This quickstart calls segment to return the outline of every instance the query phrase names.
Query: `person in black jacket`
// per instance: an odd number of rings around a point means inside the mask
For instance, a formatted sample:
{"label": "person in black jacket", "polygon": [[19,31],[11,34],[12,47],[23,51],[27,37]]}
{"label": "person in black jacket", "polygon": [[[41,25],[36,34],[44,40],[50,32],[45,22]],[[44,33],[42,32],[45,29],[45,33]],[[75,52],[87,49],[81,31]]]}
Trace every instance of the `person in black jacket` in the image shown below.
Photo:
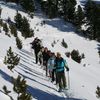
{"label": "person in black jacket", "polygon": [[50,55],[51,51],[47,49],[49,48],[45,47],[44,49],[43,56],[43,64],[45,68],[46,72],[46,76],[48,76],[48,72],[47,65],[48,60],[50,57]]}
{"label": "person in black jacket", "polygon": [[42,45],[41,47],[41,40],[36,37],[32,43],[31,42],[32,46],[33,50],[34,48],[34,52],[36,60],[36,65],[38,62],[38,54],[41,49]]}

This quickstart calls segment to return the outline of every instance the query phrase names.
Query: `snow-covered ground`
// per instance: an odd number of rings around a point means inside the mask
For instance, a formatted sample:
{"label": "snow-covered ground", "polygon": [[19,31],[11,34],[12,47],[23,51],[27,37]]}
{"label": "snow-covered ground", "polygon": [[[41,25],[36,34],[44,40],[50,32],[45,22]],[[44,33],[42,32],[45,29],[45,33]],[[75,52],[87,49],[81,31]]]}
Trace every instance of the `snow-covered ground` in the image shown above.
{"label": "snow-covered ground", "polygon": [[6,95],[4,93],[0,92],[0,98],[3,100],[10,100],[10,98]]}
{"label": "snow-covered ground", "polygon": [[[100,85],[100,77],[99,79],[100,73],[100,59],[98,53],[98,48],[100,47],[100,43],[86,39],[79,35],[75,33],[75,29],[73,25],[69,23],[65,23],[62,19],[57,18],[53,19],[49,19],[45,17],[42,13],[40,9],[37,10],[35,14],[34,19],[30,19],[27,14],[21,11],[19,11],[22,15],[27,17],[29,21],[31,26],[34,30],[35,34],[35,37],[39,37],[42,41],[44,46],[49,48],[52,51],[56,53],[57,52],[61,52],[62,56],[67,60],[69,68],[70,68],[69,74],[70,78],[70,90],[68,91],[69,97],[68,99],[64,94],[62,94],[57,92],[57,87],[53,84],[52,84],[48,78],[49,77],[45,77],[45,71],[38,65],[34,63],[35,61],[34,53],[32,51],[30,47],[30,42],[35,38],[30,38],[26,39],[22,38],[19,32],[19,35],[23,42],[23,48],[22,50],[18,50],[16,46],[15,38],[12,36],[11,38],[5,35],[3,31],[1,31],[0,36],[0,91],[4,85],[6,85],[8,89],[12,91],[10,95],[15,98],[13,99],[16,100],[16,94],[12,89],[13,87],[10,76],[17,77],[19,73],[22,76],[27,80],[28,87],[28,91],[32,94],[34,100],[82,100],[86,99],[87,100],[98,100],[95,93],[96,91],[96,87]],[[20,64],[13,70],[14,72],[9,71],[5,65],[3,63],[4,58],[6,54],[6,50],[8,50],[10,45],[11,46],[14,52],[18,54],[21,58]],[[0,2],[1,7],[3,8],[1,18],[5,21],[9,16],[13,22],[15,14],[16,16],[16,9],[21,9],[15,5],[11,3],[7,4]],[[82,60],[81,64],[79,64],[74,61],[70,58],[65,57],[65,52],[70,51],[70,52],[74,49],[79,50],[80,53],[84,53],[86,58]],[[68,48],[66,49],[60,45],[63,37],[67,44],[68,44]],[[41,23],[44,19],[46,23],[46,24],[42,26]],[[56,43],[53,48],[51,45],[55,40]],[[10,99],[5,99],[0,96],[3,99],[0,100],[8,100]],[[4,96],[0,93],[2,96],[6,98],[5,94]],[[68,74],[66,71],[66,78]],[[85,64],[87,66],[82,66]]]}

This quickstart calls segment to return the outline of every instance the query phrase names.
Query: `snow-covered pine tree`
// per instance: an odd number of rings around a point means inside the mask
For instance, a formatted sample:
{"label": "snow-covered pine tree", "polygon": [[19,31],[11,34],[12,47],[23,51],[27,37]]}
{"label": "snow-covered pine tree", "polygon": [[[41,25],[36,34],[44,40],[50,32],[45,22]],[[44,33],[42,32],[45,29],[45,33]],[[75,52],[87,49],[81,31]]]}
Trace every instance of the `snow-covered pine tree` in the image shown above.
{"label": "snow-covered pine tree", "polygon": [[11,34],[15,36],[16,38],[17,36],[17,29],[15,25],[14,24],[10,24],[9,28],[10,27]]}
{"label": "snow-covered pine tree", "polygon": [[18,49],[22,49],[22,41],[18,38],[20,37],[16,37],[16,44]]}
{"label": "snow-covered pine tree", "polygon": [[21,93],[26,92],[27,87],[25,79],[21,79],[21,76],[19,74],[18,77],[15,79],[13,79],[13,83],[14,85],[13,89],[16,93],[20,94]]}
{"label": "snow-covered pine tree", "polygon": [[27,91],[27,87],[26,80],[23,78],[22,80],[20,75],[18,75],[18,76],[15,80],[13,77],[13,85],[14,85],[13,89],[18,95],[17,100],[32,100],[31,95],[28,93],[27,93],[26,89]]}
{"label": "snow-covered pine tree", "polygon": [[78,5],[77,11],[76,11],[74,24],[76,25],[78,30],[81,30],[81,27],[84,22],[85,16],[83,11],[80,5]]}
{"label": "snow-covered pine tree", "polygon": [[19,55],[15,55],[14,52],[13,52],[11,47],[10,46],[8,52],[7,50],[7,55],[5,57],[4,62],[7,66],[9,70],[10,68],[11,72],[13,68],[18,65],[19,61],[20,61],[20,57],[17,56]]}

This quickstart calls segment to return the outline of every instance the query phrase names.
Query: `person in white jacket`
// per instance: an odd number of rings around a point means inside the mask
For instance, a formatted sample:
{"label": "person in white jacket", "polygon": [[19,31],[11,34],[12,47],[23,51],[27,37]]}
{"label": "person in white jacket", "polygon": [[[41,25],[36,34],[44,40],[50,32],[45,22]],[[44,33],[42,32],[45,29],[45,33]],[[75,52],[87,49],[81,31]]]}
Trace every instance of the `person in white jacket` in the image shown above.
{"label": "person in white jacket", "polygon": [[54,76],[55,70],[55,66],[54,68],[55,62],[55,53],[50,53],[50,57],[47,64],[49,72],[49,74],[51,78],[51,82],[53,82],[55,79],[55,74]]}

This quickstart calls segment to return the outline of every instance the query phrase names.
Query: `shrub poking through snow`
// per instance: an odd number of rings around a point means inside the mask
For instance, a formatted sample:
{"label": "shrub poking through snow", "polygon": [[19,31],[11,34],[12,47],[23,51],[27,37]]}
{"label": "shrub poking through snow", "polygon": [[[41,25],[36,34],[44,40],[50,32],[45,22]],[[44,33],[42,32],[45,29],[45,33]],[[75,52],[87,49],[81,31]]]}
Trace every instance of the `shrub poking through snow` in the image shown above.
{"label": "shrub poking through snow", "polygon": [[81,63],[81,59],[82,59],[80,55],[78,50],[73,50],[71,53],[71,58],[76,61],[76,62]]}
{"label": "shrub poking through snow", "polygon": [[98,52],[100,58],[100,49]]}
{"label": "shrub poking through snow", "polygon": [[72,55],[71,54],[70,52],[66,52],[65,54],[68,58]]}
{"label": "shrub poking through snow", "polygon": [[81,56],[82,59],[86,58],[85,57],[84,53],[82,53]]}
{"label": "shrub poking through snow", "polygon": [[7,95],[12,92],[6,89],[8,88],[4,85],[3,88],[5,94]]}
{"label": "shrub poking through snow", "polygon": [[66,42],[65,43],[64,38],[61,43],[64,48],[68,48],[68,46]]}
{"label": "shrub poking through snow", "polygon": [[97,87],[96,94],[97,98],[100,98],[100,87],[98,85]]}

